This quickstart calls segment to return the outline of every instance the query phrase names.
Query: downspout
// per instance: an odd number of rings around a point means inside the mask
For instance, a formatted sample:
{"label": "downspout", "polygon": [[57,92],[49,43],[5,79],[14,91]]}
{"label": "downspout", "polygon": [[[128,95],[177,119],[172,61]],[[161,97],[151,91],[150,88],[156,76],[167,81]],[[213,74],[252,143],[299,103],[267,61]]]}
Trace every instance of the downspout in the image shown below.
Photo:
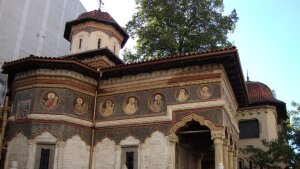
{"label": "downspout", "polygon": [[95,130],[95,124],[96,110],[97,100],[98,90],[100,83],[100,81],[102,77],[102,72],[99,72],[99,77],[96,88],[95,93],[94,100],[93,111],[92,128],[90,150],[89,165],[89,169],[92,169],[93,165],[92,166],[93,160],[93,154],[94,146]]}

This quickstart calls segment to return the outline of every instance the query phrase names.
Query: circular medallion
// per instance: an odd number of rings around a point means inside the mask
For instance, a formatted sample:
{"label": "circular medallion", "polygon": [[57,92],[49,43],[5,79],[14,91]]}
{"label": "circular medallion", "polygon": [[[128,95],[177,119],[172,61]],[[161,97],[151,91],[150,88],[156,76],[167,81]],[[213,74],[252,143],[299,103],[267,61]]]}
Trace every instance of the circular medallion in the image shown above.
{"label": "circular medallion", "polygon": [[207,99],[211,98],[211,97],[213,93],[213,88],[212,90],[211,86],[207,85],[203,85],[199,87],[198,90],[198,95],[200,99]]}
{"label": "circular medallion", "polygon": [[186,101],[189,97],[188,91],[184,88],[179,88],[181,89],[176,90],[175,95],[176,100],[180,102],[182,102]]}
{"label": "circular medallion", "polygon": [[132,96],[130,97],[128,97],[123,103],[123,108],[124,112],[128,115],[132,115],[136,113],[139,107],[139,103],[138,99]]}
{"label": "circular medallion", "polygon": [[84,115],[86,113],[88,108],[87,105],[86,101],[81,97],[76,97],[78,98],[74,99],[73,104],[73,109],[76,114],[80,115]]}
{"label": "circular medallion", "polygon": [[165,110],[166,105],[166,101],[165,98],[162,94],[158,93],[153,95],[152,95],[148,101],[148,107],[149,107],[151,111],[156,112],[160,112],[164,110]]}
{"label": "circular medallion", "polygon": [[41,97],[40,102],[43,108],[44,107],[46,109],[50,110],[55,108],[58,104],[59,99],[58,95],[54,92],[51,91],[49,92],[44,93]]}
{"label": "circular medallion", "polygon": [[114,104],[112,100],[109,99],[107,100],[101,105],[100,110],[100,114],[104,117],[108,117],[112,115],[114,110]]}

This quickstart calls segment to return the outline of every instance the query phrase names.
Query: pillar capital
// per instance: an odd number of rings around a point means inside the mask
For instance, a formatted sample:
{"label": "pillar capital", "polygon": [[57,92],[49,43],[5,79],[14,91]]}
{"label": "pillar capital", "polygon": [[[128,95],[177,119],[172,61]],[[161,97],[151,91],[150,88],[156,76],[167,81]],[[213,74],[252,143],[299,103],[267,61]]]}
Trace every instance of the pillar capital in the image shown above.
{"label": "pillar capital", "polygon": [[34,139],[28,139],[28,144],[31,145],[36,144],[36,140]]}
{"label": "pillar capital", "polygon": [[224,146],[229,147],[230,145],[230,141],[227,139],[225,139],[223,140]]}
{"label": "pillar capital", "polygon": [[223,139],[221,140],[225,139],[225,135],[224,131],[211,131],[211,138],[212,140],[219,139]]}
{"label": "pillar capital", "polygon": [[65,142],[63,141],[58,141],[57,143],[57,147],[64,147]]}
{"label": "pillar capital", "polygon": [[231,152],[235,152],[235,150],[234,146],[229,146],[228,151]]}
{"label": "pillar capital", "polygon": [[176,134],[172,134],[167,137],[169,137],[169,141],[172,142],[178,142],[179,140],[177,135]]}

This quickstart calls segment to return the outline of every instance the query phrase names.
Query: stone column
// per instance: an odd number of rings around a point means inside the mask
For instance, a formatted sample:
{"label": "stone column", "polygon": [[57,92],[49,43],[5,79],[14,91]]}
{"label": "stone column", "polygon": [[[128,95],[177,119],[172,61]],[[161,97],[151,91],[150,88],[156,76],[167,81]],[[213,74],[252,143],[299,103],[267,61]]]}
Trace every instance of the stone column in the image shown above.
{"label": "stone column", "polygon": [[202,153],[198,153],[197,156],[197,164],[196,168],[198,169],[202,169],[202,164],[203,154]]}
{"label": "stone column", "polygon": [[217,169],[220,167],[220,163],[222,168],[223,166],[223,140],[225,137],[223,136],[225,136],[223,131],[212,131],[211,134],[212,139],[214,143],[215,151],[215,169]]}
{"label": "stone column", "polygon": [[233,169],[233,155],[234,149],[233,151],[233,146],[229,146],[228,157],[228,165],[229,169]]}
{"label": "stone column", "polygon": [[229,169],[228,166],[228,142],[229,144],[228,140],[224,140],[223,149],[223,161],[224,169]]}
{"label": "stone column", "polygon": [[235,147],[235,149],[233,157],[233,169],[238,169],[238,151]]}
{"label": "stone column", "polygon": [[34,168],[35,156],[36,152],[35,154],[36,150],[36,141],[33,139],[29,139],[28,142],[28,154],[27,158],[26,169],[30,169]]}
{"label": "stone column", "polygon": [[63,154],[64,144],[66,144],[62,141],[58,141],[57,144],[58,149],[57,160],[57,164],[56,162],[57,166],[56,168],[58,169],[62,169],[63,165]]}
{"label": "stone column", "polygon": [[175,169],[175,160],[176,156],[175,158],[176,154],[176,143],[178,142],[178,138],[175,134],[171,134],[170,136],[169,134],[169,168],[167,169]]}

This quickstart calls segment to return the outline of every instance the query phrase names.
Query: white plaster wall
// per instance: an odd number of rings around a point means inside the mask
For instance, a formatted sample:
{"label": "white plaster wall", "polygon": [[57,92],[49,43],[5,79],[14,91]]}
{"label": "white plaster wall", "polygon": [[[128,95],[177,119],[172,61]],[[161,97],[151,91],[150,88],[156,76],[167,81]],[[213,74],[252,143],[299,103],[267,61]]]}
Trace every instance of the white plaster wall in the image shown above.
{"label": "white plaster wall", "polygon": [[[72,41],[71,53],[77,53],[86,51],[91,50],[97,49],[98,45],[98,39],[101,39],[101,43],[100,48],[104,48],[106,47],[113,52],[114,52],[114,45],[115,47],[115,53],[118,57],[121,46],[121,45],[114,36],[110,37],[107,34],[100,31],[94,31],[90,33],[83,31],[78,33],[77,33],[73,36]],[[82,40],[81,48],[79,50],[79,44],[81,38]]]}
{"label": "white plaster wall", "polygon": [[275,111],[272,109],[268,109],[266,110],[267,112],[267,120],[268,132],[267,130],[268,134],[268,138],[269,140],[273,140],[278,138],[278,135],[277,120],[275,115]]}
{"label": "white plaster wall", "polygon": [[84,141],[82,141],[80,137],[76,135],[66,141],[64,148],[63,155],[63,169],[83,169],[88,168],[89,153],[89,149],[86,145]]}
{"label": "white plaster wall", "polygon": [[[265,149],[261,142],[262,139],[270,140],[278,138],[278,134],[276,122],[275,109],[274,107],[258,107],[255,109],[250,109],[239,112],[236,118],[237,123],[241,120],[254,119],[258,119],[260,127],[260,131],[259,138],[239,139],[237,145],[240,148],[244,148],[248,145],[250,145],[264,149]],[[246,157],[242,154],[240,154],[241,157]]]}
{"label": "white plaster wall", "polygon": [[146,139],[144,144],[142,148],[141,167],[142,165],[141,169],[167,169],[168,165],[168,161],[169,143],[168,139],[163,133],[156,131],[150,137]]}
{"label": "white plaster wall", "polygon": [[18,163],[18,169],[25,169],[26,165],[27,158],[28,154],[28,144],[27,139],[23,134],[19,133],[10,141],[8,143],[8,147],[6,157],[5,165],[5,169],[9,169],[13,161],[17,161]]}
{"label": "white plaster wall", "polygon": [[116,146],[115,142],[107,138],[104,139],[96,145],[94,155],[94,160],[95,164],[94,168],[97,169],[113,169],[115,168],[116,156]]}
{"label": "white plaster wall", "polygon": [[31,54],[37,55],[50,56],[64,55],[69,53],[69,42],[63,38],[63,34],[66,21],[69,21],[74,19],[80,14],[86,11],[79,0],[0,0],[0,67],[3,62],[26,57]]}

